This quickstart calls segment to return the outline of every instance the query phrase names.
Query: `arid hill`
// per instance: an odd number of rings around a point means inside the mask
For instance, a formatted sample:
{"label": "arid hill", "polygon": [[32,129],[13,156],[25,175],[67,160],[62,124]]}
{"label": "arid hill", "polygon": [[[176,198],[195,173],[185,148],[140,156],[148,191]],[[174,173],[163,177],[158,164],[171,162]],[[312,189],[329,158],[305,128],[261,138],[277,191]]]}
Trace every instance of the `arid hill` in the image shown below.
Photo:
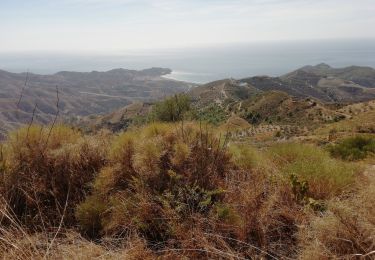
{"label": "arid hill", "polygon": [[85,116],[93,114],[103,114],[132,103],[137,100],[142,101],[156,100],[175,93],[186,91],[190,85],[186,83],[163,78],[162,76],[171,72],[169,69],[157,68],[153,68],[139,71],[122,69],[116,69],[105,72],[91,71],[93,72],[69,72],[65,71],[50,75],[40,75],[29,73],[11,73],[4,71],[0,71],[0,134],[21,124],[31,122],[32,118],[32,114],[35,107],[35,115],[33,121],[40,123],[47,123],[52,122],[57,110],[56,106],[57,102],[57,88],[59,93],[59,107],[61,116],[67,118],[71,116]]}
{"label": "arid hill", "polygon": [[[342,109],[343,107],[360,102],[364,102],[375,99],[375,70],[371,68],[354,66],[346,68],[336,69],[324,64],[313,66],[306,66],[280,77],[257,76],[240,80],[232,79],[225,79],[212,82],[192,88],[187,93],[192,102],[192,106],[202,115],[200,119],[212,119],[216,122],[227,120],[229,125],[245,125],[244,120],[251,125],[268,124],[274,124],[291,125],[311,128],[315,128],[321,124],[336,122],[351,117],[351,113]],[[79,125],[87,129],[95,129],[108,128],[116,131],[126,128],[141,117],[145,117],[152,109],[152,103],[138,103],[116,110],[109,115],[90,116],[79,120]],[[241,120],[239,124],[233,124],[232,120],[238,122]]]}
{"label": "arid hill", "polygon": [[[133,118],[146,113],[151,103],[164,97],[187,91],[196,108],[203,108],[214,105],[225,111],[230,116],[233,111],[238,115],[252,123],[266,121],[285,121],[294,123],[307,122],[324,122],[340,119],[342,113],[336,111],[336,106],[332,109],[332,104],[348,104],[375,99],[375,70],[368,67],[353,66],[345,68],[333,68],[326,64],[320,64],[315,66],[306,66],[280,77],[258,76],[238,80],[232,79],[224,79],[195,87],[191,84],[163,78],[162,76],[171,72],[169,69],[153,68],[140,71],[120,69],[116,69],[105,72],[99,72],[95,71],[87,73],[75,72],[60,72],[53,75],[17,74],[0,71],[0,134],[9,129],[13,129],[21,123],[28,123],[32,120],[39,123],[47,123],[52,122],[56,113],[57,87],[59,91],[60,118],[77,120],[86,125],[90,125],[96,128],[104,126],[114,130],[125,128]],[[130,112],[135,107],[133,103],[144,104],[136,114]],[[35,109],[34,119],[32,119],[32,113]],[[126,106],[131,105],[129,112]],[[276,98],[280,103],[275,104]]]}
{"label": "arid hill", "polygon": [[371,68],[367,67],[351,66],[351,67],[335,69],[326,64],[321,64],[314,66],[306,66],[297,70],[280,77],[275,77],[259,76],[240,80],[240,83],[247,83],[257,89],[265,91],[268,90],[276,90],[283,91],[291,95],[299,97],[313,97],[324,102],[358,102],[370,100],[375,98],[375,70]]}

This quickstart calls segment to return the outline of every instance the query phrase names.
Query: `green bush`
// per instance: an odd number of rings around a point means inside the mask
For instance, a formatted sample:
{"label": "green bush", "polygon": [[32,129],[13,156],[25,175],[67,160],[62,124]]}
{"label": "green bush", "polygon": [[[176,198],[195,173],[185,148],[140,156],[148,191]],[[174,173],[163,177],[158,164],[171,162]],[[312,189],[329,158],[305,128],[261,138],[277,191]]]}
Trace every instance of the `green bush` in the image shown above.
{"label": "green bush", "polygon": [[359,160],[366,158],[370,154],[375,153],[375,138],[369,137],[359,136],[355,136],[357,137],[352,137],[348,138],[337,144],[329,147],[328,149],[332,156],[346,160],[352,161]]}
{"label": "green bush", "polygon": [[251,112],[247,112],[244,117],[248,122],[255,125],[255,124],[259,124],[261,123],[263,119],[261,115],[260,114],[256,112],[250,111]]}
{"label": "green bush", "polygon": [[152,119],[157,120],[155,121],[172,122],[182,120],[185,113],[190,110],[190,106],[191,102],[189,97],[184,94],[179,94],[168,98],[160,102],[156,103],[153,107],[151,115]]}
{"label": "green bush", "polygon": [[228,115],[226,111],[220,106],[216,104],[214,104],[197,111],[193,117],[195,119],[199,121],[203,121],[209,123],[209,124],[218,125],[226,121],[228,117]]}
{"label": "green bush", "polygon": [[94,196],[90,196],[86,198],[85,202],[79,205],[76,210],[76,218],[80,220],[80,229],[84,231],[87,236],[94,237],[98,232],[98,231],[102,229],[102,225],[101,216],[106,211],[106,206],[103,201],[99,198]]}

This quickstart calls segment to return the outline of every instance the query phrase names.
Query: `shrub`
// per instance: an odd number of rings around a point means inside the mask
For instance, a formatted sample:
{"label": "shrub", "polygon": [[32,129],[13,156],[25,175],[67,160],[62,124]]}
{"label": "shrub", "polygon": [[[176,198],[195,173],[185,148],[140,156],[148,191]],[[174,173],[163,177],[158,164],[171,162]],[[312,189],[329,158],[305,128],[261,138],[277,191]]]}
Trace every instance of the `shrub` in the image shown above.
{"label": "shrub", "polygon": [[222,107],[217,104],[213,104],[206,107],[202,109],[195,111],[193,118],[196,120],[203,121],[209,123],[209,124],[218,125],[224,122],[228,119],[228,114]]}
{"label": "shrub", "polygon": [[168,122],[173,122],[181,120],[186,112],[190,110],[190,99],[187,95],[183,94],[177,94],[172,97],[167,98],[163,101],[156,103],[153,107],[152,112],[152,116],[154,120]]}
{"label": "shrub", "polygon": [[[109,164],[103,168],[93,183],[93,194],[77,207],[76,216],[85,234],[92,236],[126,237],[133,233],[140,234],[147,242],[148,247],[158,251],[173,248],[181,249],[183,255],[194,258],[203,257],[200,250],[230,250],[234,255],[244,257],[265,256],[282,257],[288,255],[296,255],[297,237],[298,227],[306,221],[307,216],[290,183],[288,174],[284,178],[282,173],[287,172],[286,163],[281,167],[277,166],[274,156],[268,158],[269,154],[244,145],[231,145],[229,151],[222,140],[214,136],[211,131],[192,124],[186,124],[184,128],[173,124],[164,124],[156,123],[130,132],[124,133],[113,139],[109,154]],[[289,164],[299,160],[305,160],[312,151],[299,157],[299,151],[293,149],[282,156],[291,158]],[[197,248],[197,251],[183,252],[184,248]],[[244,244],[250,244],[254,246],[244,248]],[[294,189],[302,194],[302,189]],[[317,160],[320,164],[322,155]],[[218,256],[209,254],[212,258]]]}
{"label": "shrub", "polygon": [[375,154],[375,139],[371,137],[357,136],[356,137],[352,137],[345,139],[339,143],[335,145],[330,146],[328,149],[332,156],[346,160],[352,161],[356,160],[360,160],[366,158],[370,154]]}
{"label": "shrub", "polygon": [[251,112],[247,112],[244,116],[244,117],[249,123],[254,124],[259,124],[261,123],[263,119],[261,115],[260,114],[256,112],[250,111]]}
{"label": "shrub", "polygon": [[62,217],[67,225],[74,224],[74,208],[84,197],[88,189],[87,184],[92,181],[95,174],[105,162],[105,144],[100,142],[101,138],[82,137],[80,133],[65,126],[55,126],[52,130],[39,126],[31,126],[19,130],[11,134],[5,145],[5,166],[0,184],[1,192],[8,204],[19,219],[31,227],[40,228],[45,224],[57,225]]}
{"label": "shrub", "polygon": [[80,220],[80,229],[84,230],[88,236],[93,237],[98,233],[98,231],[102,229],[101,217],[103,213],[104,213],[106,209],[106,205],[104,204],[102,200],[94,196],[90,196],[86,198],[85,203],[81,204],[77,207],[76,213],[76,217]]}
{"label": "shrub", "polygon": [[[208,216],[213,209],[216,202],[221,201],[225,175],[234,165],[230,162],[230,157],[221,140],[217,138],[208,130],[202,130],[195,125],[189,124],[183,128],[175,130],[176,125],[172,125],[156,123],[129,133],[123,133],[114,139],[109,153],[110,157],[110,164],[102,170],[95,180],[93,195],[77,208],[77,217],[86,233],[91,233],[93,226],[97,227],[102,225],[102,230],[98,230],[97,234],[126,234],[133,231],[139,232],[151,243],[166,241],[174,235],[173,226],[168,219],[170,215],[182,219],[195,214]],[[98,205],[107,205],[104,215],[100,216],[92,199],[98,200]],[[97,222],[98,215],[102,219],[99,226]],[[92,225],[86,222],[92,220]]]}

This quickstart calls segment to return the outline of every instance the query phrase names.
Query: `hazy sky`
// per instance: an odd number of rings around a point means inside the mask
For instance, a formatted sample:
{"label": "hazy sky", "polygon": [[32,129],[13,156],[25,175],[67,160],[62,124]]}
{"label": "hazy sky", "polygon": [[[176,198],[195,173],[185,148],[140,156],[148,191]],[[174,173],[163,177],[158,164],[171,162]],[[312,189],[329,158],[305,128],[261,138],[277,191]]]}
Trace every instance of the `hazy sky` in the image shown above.
{"label": "hazy sky", "polygon": [[375,38],[375,0],[209,0],[0,0],[0,52],[37,50],[92,51],[103,51],[107,52],[130,49],[180,47],[241,42],[311,39],[352,38]]}

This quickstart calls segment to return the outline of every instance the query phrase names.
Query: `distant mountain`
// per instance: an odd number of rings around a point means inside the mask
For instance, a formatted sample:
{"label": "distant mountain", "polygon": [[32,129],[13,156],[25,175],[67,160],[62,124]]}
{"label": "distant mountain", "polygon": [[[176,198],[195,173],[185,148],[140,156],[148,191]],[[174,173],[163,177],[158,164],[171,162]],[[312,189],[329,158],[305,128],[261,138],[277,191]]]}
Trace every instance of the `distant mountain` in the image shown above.
{"label": "distant mountain", "polygon": [[321,64],[314,66],[306,66],[297,70],[280,77],[258,76],[236,80],[224,80],[210,83],[202,86],[197,90],[191,91],[192,96],[206,99],[210,96],[218,97],[222,93],[224,81],[226,85],[224,89],[242,93],[249,91],[252,93],[256,93],[260,91],[282,91],[296,97],[312,97],[324,102],[338,102],[347,103],[360,102],[375,99],[375,70],[371,68],[354,66],[343,68],[335,69],[326,64]]}
{"label": "distant mountain", "polygon": [[371,88],[375,88],[375,69],[370,67],[352,66],[344,68],[333,68],[328,65],[324,63],[322,63],[315,66],[305,66],[299,70],[307,72],[317,75],[325,77],[334,77],[350,81],[362,86]]}
{"label": "distant mountain", "polygon": [[363,67],[353,66],[345,68],[341,68],[335,69],[324,63],[314,66],[307,66],[280,77],[281,81],[288,84],[291,89],[299,91],[301,96],[308,94],[323,101],[340,102],[359,102],[374,99],[375,97],[375,70],[368,67]]}
{"label": "distant mountain", "polygon": [[360,102],[375,99],[375,70],[367,67],[358,67],[354,66],[340,69],[335,69],[325,64],[320,64],[315,66],[307,66],[287,74],[280,77],[258,76],[246,78],[238,80],[231,79],[221,80],[209,83],[190,90],[189,93],[195,100],[204,105],[212,102],[221,103],[246,99],[258,93],[269,91],[281,91],[295,97],[305,98],[312,97],[322,102],[337,103],[347,103]]}
{"label": "distant mountain", "polygon": [[315,66],[306,66],[297,70],[280,77],[274,77],[260,76],[242,79],[240,83],[247,83],[257,89],[262,91],[275,90],[283,91],[293,96],[300,97],[312,97],[324,102],[337,102],[348,103],[365,101],[375,99],[375,69],[368,67],[351,66],[351,67],[335,69],[326,64],[322,63]]}
{"label": "distant mountain", "polygon": [[280,77],[258,76],[238,80],[229,79],[212,82],[190,90],[188,94],[192,97],[195,106],[202,109],[212,104],[220,106],[230,115],[236,115],[252,124],[258,124],[264,122],[284,124],[296,124],[311,125],[317,123],[339,121],[348,117],[348,113],[343,113],[337,110],[341,105],[371,100],[375,99],[375,70],[371,68],[354,66],[346,68],[336,69],[326,64],[320,64],[315,66],[306,66]]}
{"label": "distant mountain", "polygon": [[[375,99],[375,83],[372,79],[374,72],[372,68],[354,66],[340,69],[335,69],[326,64],[320,64],[315,66],[306,66],[280,77],[258,76],[238,80],[232,79],[219,80],[192,88],[187,93],[193,101],[193,106],[203,111],[213,105],[217,105],[233,122],[234,118],[237,124],[244,125],[244,120],[251,124],[258,124],[263,122],[283,124],[310,125],[310,126],[326,122],[338,121],[350,116],[337,110],[345,104],[360,102]],[[153,103],[138,103],[119,109],[108,115],[89,118],[83,118],[79,121],[79,125],[93,129],[108,128],[112,130],[117,130],[125,128],[139,115],[146,115],[150,110]],[[360,85],[359,82],[366,82],[366,86]],[[349,78],[355,80],[350,82]]]}
{"label": "distant mountain", "polygon": [[12,73],[0,70],[0,134],[23,123],[29,123],[32,119],[32,113],[36,105],[34,118],[34,122],[43,123],[53,122],[52,121],[56,113],[57,93],[56,86],[59,92],[59,104],[61,117],[80,116],[85,116],[93,114],[105,114],[116,109],[130,104],[136,101],[149,101],[161,99],[166,96],[188,90],[191,86],[191,84],[186,83],[164,78],[162,76],[170,73],[171,69],[159,68],[151,68],[138,71],[134,70],[116,69],[105,72],[91,71],[93,72],[74,72],[64,71],[51,75],[41,75],[29,73]]}

